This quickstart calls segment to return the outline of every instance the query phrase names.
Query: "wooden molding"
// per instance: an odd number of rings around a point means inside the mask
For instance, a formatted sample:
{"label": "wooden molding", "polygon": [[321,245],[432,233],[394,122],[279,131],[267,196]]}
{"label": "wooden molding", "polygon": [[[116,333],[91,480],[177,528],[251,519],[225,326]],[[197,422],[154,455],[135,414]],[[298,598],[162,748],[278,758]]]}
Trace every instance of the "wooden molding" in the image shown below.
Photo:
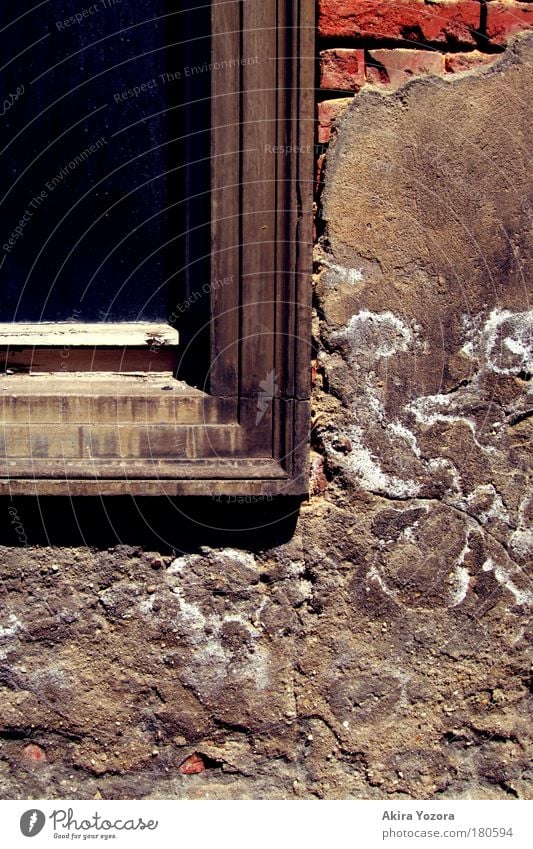
{"label": "wooden molding", "polygon": [[166,323],[139,322],[135,323],[96,323],[90,324],[59,322],[54,323],[24,323],[0,324],[0,347],[65,347],[156,347],[178,346],[179,342],[179,332]]}
{"label": "wooden molding", "polygon": [[[176,378],[180,373],[179,334],[166,325],[42,325],[38,339],[33,326],[0,327],[8,371],[51,371],[55,371],[44,392],[38,374],[10,374],[0,379],[3,419],[0,429],[0,491],[7,494],[78,495],[294,495],[307,493],[307,451],[309,424],[314,110],[314,0],[212,0],[212,235],[211,279],[232,282],[211,290],[211,361],[205,386],[184,388]],[[152,371],[150,386],[142,377],[129,383],[125,371]],[[95,355],[88,367],[82,358],[89,347]],[[146,368],[147,349],[153,353]]]}

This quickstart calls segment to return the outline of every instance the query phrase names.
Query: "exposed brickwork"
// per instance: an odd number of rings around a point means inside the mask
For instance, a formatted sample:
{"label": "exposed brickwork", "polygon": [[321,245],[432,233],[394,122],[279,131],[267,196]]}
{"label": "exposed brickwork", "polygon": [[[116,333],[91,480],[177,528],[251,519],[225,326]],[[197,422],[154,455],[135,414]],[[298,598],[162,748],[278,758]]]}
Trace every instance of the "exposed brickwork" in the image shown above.
{"label": "exposed brickwork", "polygon": [[480,22],[480,3],[476,0],[445,0],[428,4],[420,0],[322,0],[319,9],[319,34],[324,37],[346,37],[382,40],[406,41],[416,43],[475,45]]}
{"label": "exposed brickwork", "polygon": [[389,89],[395,89],[414,76],[424,76],[430,74],[443,74],[445,70],[445,58],[442,53],[418,50],[402,49],[379,49],[370,50],[366,74],[367,80],[384,86]]}
{"label": "exposed brickwork", "polygon": [[318,139],[319,143],[326,143],[330,140],[332,128],[337,120],[344,112],[350,103],[350,98],[338,98],[340,99],[330,100],[319,103],[318,110]]}
{"label": "exposed brickwork", "polygon": [[320,55],[320,88],[327,89],[349,91],[357,91],[366,83],[365,70],[365,55],[363,49],[343,49],[323,50]]}
{"label": "exposed brickwork", "polygon": [[510,36],[533,25],[533,3],[519,2],[496,0],[492,0],[486,6],[487,10],[486,33],[488,39],[494,44],[502,45],[506,44]]}
{"label": "exposed brickwork", "polygon": [[206,768],[204,760],[202,756],[196,753],[194,753],[185,760],[179,767],[179,772],[183,775],[195,775],[204,772]]}
{"label": "exposed brickwork", "polygon": [[[413,77],[464,72],[495,61],[498,52],[516,32],[529,28],[533,19],[533,3],[510,0],[406,0],[319,0],[319,34],[327,48],[320,51],[320,87],[325,91],[357,95],[368,83],[392,92]],[[347,106],[347,99],[339,99],[318,103],[318,140],[322,145],[329,142],[335,122]],[[346,39],[357,40],[360,46],[345,48]],[[338,39],[338,45],[330,46],[333,39]]]}
{"label": "exposed brickwork", "polygon": [[447,73],[457,73],[471,70],[482,65],[490,64],[496,60],[497,55],[484,53],[477,51],[473,51],[466,53],[459,53],[447,54],[445,57],[445,69]]}
{"label": "exposed brickwork", "polygon": [[46,755],[43,749],[37,745],[33,744],[29,744],[24,747],[22,754],[22,760],[25,765],[29,767],[34,767],[42,764],[46,762]]}

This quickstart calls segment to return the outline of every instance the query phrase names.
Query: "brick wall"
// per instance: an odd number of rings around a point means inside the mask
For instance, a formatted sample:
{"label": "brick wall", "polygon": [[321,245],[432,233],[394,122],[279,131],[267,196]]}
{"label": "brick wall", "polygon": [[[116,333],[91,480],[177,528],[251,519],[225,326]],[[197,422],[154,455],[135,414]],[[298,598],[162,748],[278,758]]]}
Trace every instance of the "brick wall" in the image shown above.
{"label": "brick wall", "polygon": [[479,65],[492,62],[503,49],[512,35],[531,26],[533,21],[533,2],[517,2],[511,0],[364,0],[320,0],[318,18],[320,68],[318,106],[318,144],[327,144],[336,121],[354,96],[364,87],[375,86],[385,90],[394,90],[411,77],[432,74],[444,75],[465,72]]}

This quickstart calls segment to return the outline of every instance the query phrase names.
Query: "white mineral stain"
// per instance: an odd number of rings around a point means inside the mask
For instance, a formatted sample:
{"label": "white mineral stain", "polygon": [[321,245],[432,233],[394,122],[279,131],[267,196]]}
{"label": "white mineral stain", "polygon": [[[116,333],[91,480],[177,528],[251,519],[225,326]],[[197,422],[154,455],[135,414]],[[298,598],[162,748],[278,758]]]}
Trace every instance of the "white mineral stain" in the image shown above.
{"label": "white mineral stain", "polygon": [[407,351],[413,340],[411,330],[402,320],[389,311],[381,313],[374,313],[367,310],[361,310],[360,312],[352,316],[344,329],[332,335],[332,341],[346,341],[350,347],[352,359],[359,362],[362,356],[370,355],[377,359],[388,358],[399,352]]}
{"label": "white mineral stain", "polygon": [[387,429],[394,435],[404,440],[410,447],[413,453],[418,459],[422,456],[415,436],[412,431],[399,422],[395,421],[387,425]]}
{"label": "white mineral stain", "polygon": [[[174,586],[172,591],[177,598],[179,607],[177,618],[181,627],[185,626],[188,641],[192,651],[190,661],[185,669],[186,678],[200,694],[212,695],[221,689],[227,682],[229,673],[237,675],[242,679],[249,680],[257,690],[265,690],[269,685],[269,652],[259,644],[260,634],[245,617],[238,614],[227,615],[223,617],[217,613],[205,614],[199,606],[187,600],[182,586]],[[223,627],[229,623],[238,623],[246,632],[249,639],[249,647],[243,650],[242,655],[236,656],[233,650],[223,642]],[[252,554],[233,549],[227,549],[217,553],[220,565],[231,560],[249,568],[256,563]],[[174,574],[181,574],[186,563],[174,561],[171,568]],[[177,558],[181,562],[187,558]],[[205,549],[206,555],[210,551]]]}
{"label": "white mineral stain", "polygon": [[[363,309],[352,316],[344,328],[332,335],[332,340],[347,344],[349,361],[354,365],[366,364],[367,373],[361,376],[360,389],[353,412],[354,425],[343,433],[352,442],[351,451],[345,452],[333,436],[324,438],[325,446],[335,454],[340,465],[354,474],[362,488],[377,493],[405,498],[418,496],[422,489],[423,471],[418,472],[410,467],[406,480],[402,478],[402,456],[408,462],[407,450],[427,472],[446,471],[452,476],[447,501],[468,512],[476,498],[490,495],[490,503],[479,509],[477,516],[482,525],[497,519],[513,528],[511,518],[501,497],[491,485],[486,484],[486,493],[479,488],[465,497],[462,492],[464,483],[450,458],[423,457],[417,438],[417,426],[428,427],[440,424],[458,424],[468,429],[475,447],[492,458],[499,453],[494,445],[486,444],[472,410],[478,392],[483,390],[487,372],[494,371],[504,374],[515,374],[533,369],[531,334],[533,312],[514,313],[508,310],[493,310],[485,321],[483,316],[463,316],[463,327],[466,340],[462,351],[478,363],[468,384],[453,393],[438,393],[419,397],[405,403],[401,414],[391,419],[383,401],[384,395],[382,384],[376,384],[371,361],[385,360],[421,344],[420,332],[390,311],[378,312]],[[381,447],[369,447],[369,440],[366,435],[367,419],[383,428],[383,452],[399,457],[397,467],[392,474],[383,469]],[[522,525],[513,535],[512,542],[516,550],[522,552],[532,544],[532,533]],[[467,577],[461,572],[458,586],[462,593]],[[499,434],[497,421],[492,431],[492,437]]]}
{"label": "white mineral stain", "polygon": [[39,693],[40,697],[50,690],[67,692],[75,686],[75,676],[72,670],[56,663],[47,667],[33,670],[29,673],[26,681],[28,688],[34,692]]}
{"label": "white mineral stain", "polygon": [[167,570],[167,574],[176,574],[180,575],[186,567],[191,567],[202,562],[203,558],[199,555],[195,554],[193,555],[184,555],[177,558],[173,561]]}
{"label": "white mineral stain", "polygon": [[342,282],[346,282],[352,285],[355,285],[363,281],[363,272],[361,268],[355,268],[344,266],[324,260],[323,259],[323,264],[328,268],[330,272]]}
{"label": "white mineral stain", "polygon": [[457,560],[452,578],[454,585],[450,593],[450,603],[451,607],[456,607],[463,602],[467,594],[470,585],[471,577],[468,570],[464,565],[465,558],[471,550],[467,540]]}
{"label": "white mineral stain", "polygon": [[533,553],[533,530],[530,526],[527,517],[527,513],[532,495],[528,494],[522,500],[519,508],[518,525],[516,529],[510,537],[510,545],[512,550],[520,557],[526,558]]}
{"label": "white mineral stain", "polygon": [[499,520],[510,526],[511,522],[511,518],[504,504],[500,495],[496,490],[493,484],[483,484],[475,487],[466,497],[456,500],[456,505],[467,512],[474,512],[476,501],[482,498],[491,500],[489,506],[484,509],[476,510],[476,515],[481,524],[485,525],[491,520]]}
{"label": "white mineral stain", "polygon": [[396,600],[398,596],[397,591],[390,589],[386,584],[382,576],[376,566],[372,565],[369,569],[367,575],[367,580],[376,582],[384,593],[388,596]]}
{"label": "white mineral stain", "polygon": [[[263,646],[259,645],[254,645],[253,652],[246,662],[247,670],[247,675],[253,678],[255,686],[259,690],[265,690],[269,684],[269,665],[270,661],[269,654]],[[256,643],[259,638],[257,631],[251,626],[249,622],[239,615],[224,616],[223,623],[236,623],[245,629],[250,638],[251,642]]]}
{"label": "white mineral stain", "polygon": [[510,546],[517,556],[522,557],[527,557],[533,553],[533,530],[530,528],[519,528],[511,534],[510,541]]}
{"label": "white mineral stain", "polygon": [[138,608],[141,614],[147,615],[153,611],[153,605],[155,597],[155,594],[153,594],[149,596],[149,598],[144,600],[139,603]]}
{"label": "white mineral stain", "polygon": [[389,666],[385,666],[384,671],[388,673],[399,682],[399,691],[397,701],[394,709],[393,714],[397,712],[400,708],[404,708],[409,706],[409,702],[407,696],[407,687],[412,678],[412,674],[398,668]]}
{"label": "white mineral stain", "polygon": [[475,445],[484,453],[493,454],[498,451],[494,447],[481,444],[477,438],[477,428],[475,422],[466,416],[457,414],[453,409],[447,412],[448,408],[457,406],[457,400],[450,395],[444,394],[434,394],[436,395],[423,396],[409,403],[405,409],[412,412],[419,423],[428,426],[440,423],[462,423],[471,431]]}
{"label": "white mineral stain", "polygon": [[[239,565],[249,569],[256,569],[256,562],[254,556],[248,552],[242,550],[230,548],[227,548],[220,552],[216,552],[217,563],[226,563]],[[207,555],[211,550],[203,547],[202,551]]]}
{"label": "white mineral stain", "polygon": [[[16,636],[19,632],[23,630],[23,625],[15,615],[11,614],[8,618],[9,625],[4,626],[0,626],[0,640],[8,640]],[[0,659],[3,660],[7,657],[9,650],[9,646],[4,647],[0,647]]]}
{"label": "white mineral stain", "polygon": [[469,588],[471,578],[467,568],[463,566],[456,566],[456,587],[451,599],[451,606],[455,607],[462,603],[466,596]]}
{"label": "white mineral stain", "polygon": [[484,326],[482,333],[485,361],[488,368],[500,374],[515,374],[521,371],[531,372],[533,368],[533,310],[516,313],[506,310],[495,309],[490,314]]}
{"label": "white mineral stain", "polygon": [[18,619],[15,614],[11,614],[8,619],[9,625],[4,626],[0,626],[0,639],[5,639],[14,636],[22,629],[22,625]]}
{"label": "white mineral stain", "polygon": [[361,427],[355,426],[348,430],[347,435],[351,443],[352,449],[349,454],[345,455],[334,448],[330,437],[325,437],[324,440],[329,450],[342,458],[342,464],[357,477],[360,485],[364,488],[373,492],[394,495],[398,497],[415,497],[420,491],[420,485],[414,481],[402,479],[394,475],[384,472],[381,468],[378,461],[363,443],[363,431]]}
{"label": "white mineral stain", "polygon": [[428,469],[432,472],[443,470],[449,473],[452,479],[452,483],[450,489],[449,499],[451,504],[455,506],[457,494],[462,492],[462,484],[460,475],[455,465],[447,458],[431,458],[427,463]]}
{"label": "white mineral stain", "polygon": [[482,566],[482,570],[485,572],[493,571],[496,580],[510,592],[515,598],[518,605],[533,606],[533,592],[529,590],[525,590],[517,587],[512,578],[523,571],[519,567],[507,568],[498,563],[495,563],[493,559],[489,557]]}
{"label": "white mineral stain", "polygon": [[[533,311],[514,313],[508,310],[494,309],[482,325],[480,317],[473,319],[467,316],[463,316],[464,331],[468,338],[461,350],[468,358],[479,361],[479,370],[473,375],[470,385],[453,394],[435,394],[421,397],[409,403],[405,408],[406,412],[414,414],[418,423],[428,426],[440,423],[464,423],[472,433],[475,445],[485,453],[494,454],[498,450],[491,446],[479,444],[477,423],[467,414],[476,391],[483,390],[483,385],[487,372],[494,372],[504,375],[516,375],[522,372],[530,373],[533,369]],[[506,511],[502,504],[494,504],[494,510],[499,512],[500,519]]]}

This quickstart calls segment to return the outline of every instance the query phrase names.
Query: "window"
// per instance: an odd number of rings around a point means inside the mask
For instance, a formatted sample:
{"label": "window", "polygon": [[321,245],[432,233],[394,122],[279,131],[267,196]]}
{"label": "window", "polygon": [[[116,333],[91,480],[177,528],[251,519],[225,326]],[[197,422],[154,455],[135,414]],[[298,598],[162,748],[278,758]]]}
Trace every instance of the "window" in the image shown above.
{"label": "window", "polygon": [[1,449],[3,491],[13,494],[297,494],[306,491],[306,456],[309,409],[311,226],[313,130],[313,3],[301,0],[213,0],[212,4],[147,2],[132,5],[117,1],[49,3],[29,3],[17,15],[1,10],[0,33],[9,61],[0,74],[7,94],[2,114],[3,201],[0,205],[2,305],[0,311],[3,356]]}

